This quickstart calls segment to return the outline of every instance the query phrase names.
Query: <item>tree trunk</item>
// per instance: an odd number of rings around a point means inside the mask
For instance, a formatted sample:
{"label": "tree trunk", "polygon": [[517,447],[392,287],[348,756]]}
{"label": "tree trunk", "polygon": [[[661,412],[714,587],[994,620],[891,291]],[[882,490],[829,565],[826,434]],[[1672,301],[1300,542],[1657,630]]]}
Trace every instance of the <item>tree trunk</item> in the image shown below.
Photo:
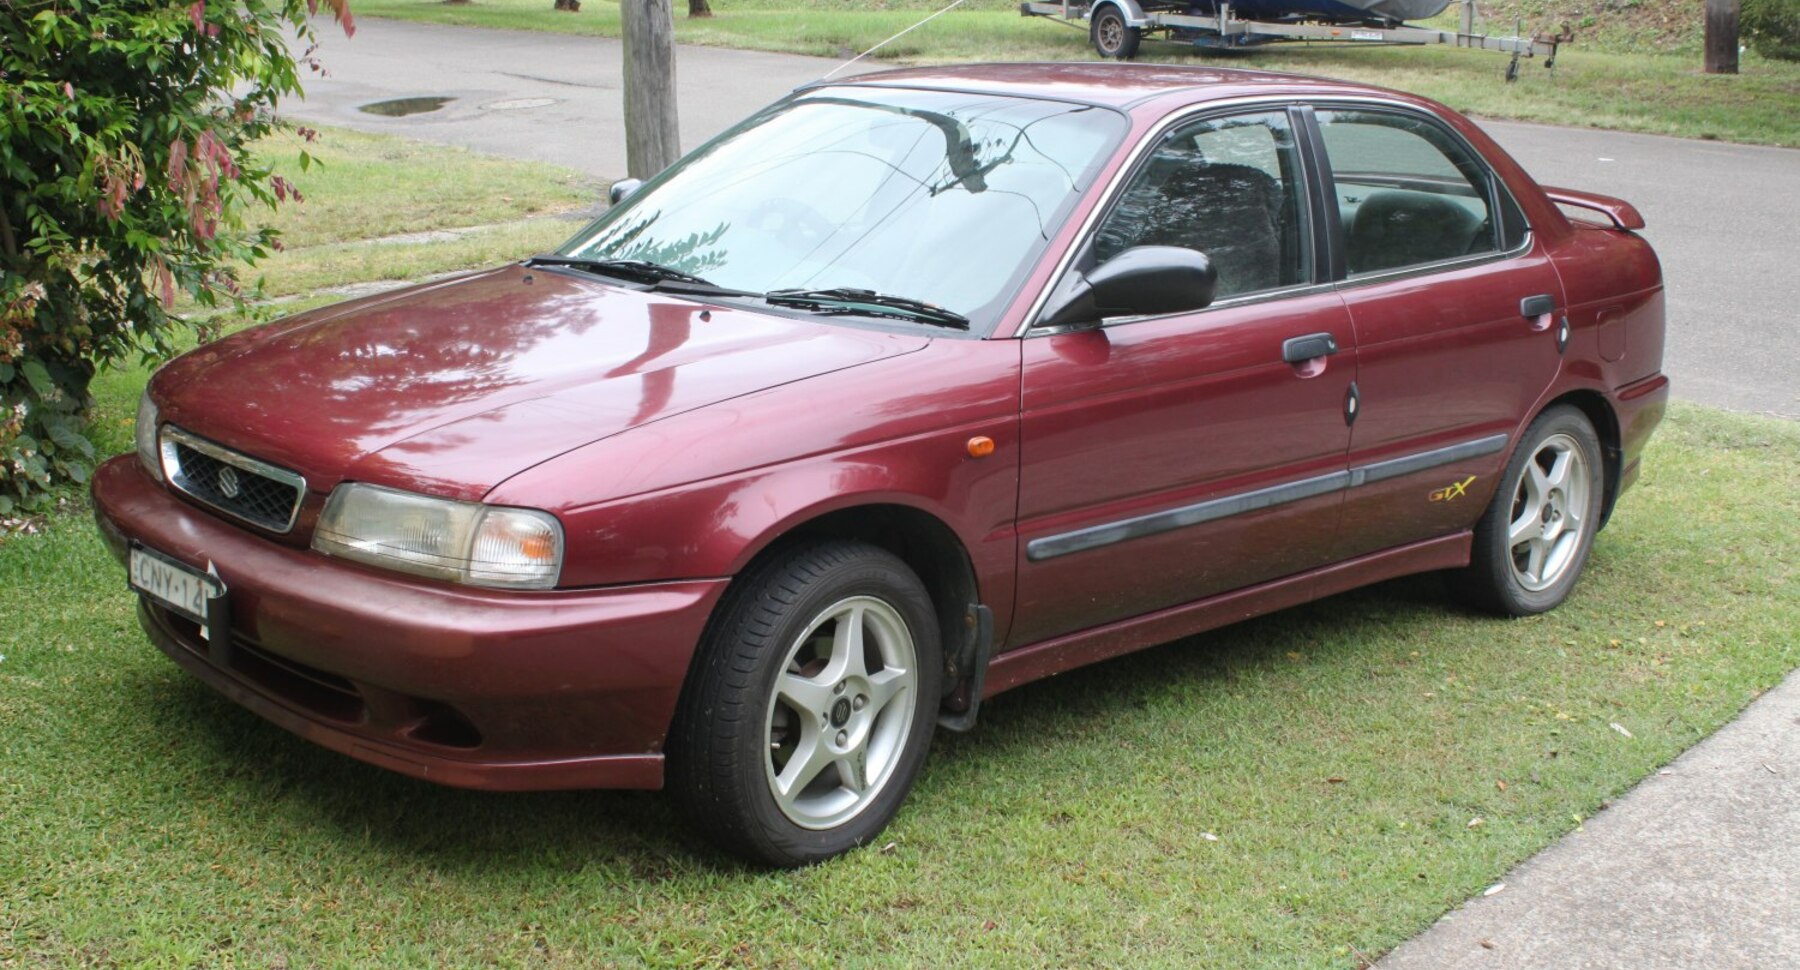
{"label": "tree trunk", "polygon": [[1704,71],[1709,74],[1737,74],[1738,70],[1740,36],[1739,25],[1741,0],[1705,0],[1704,11],[1705,35],[1705,48]]}
{"label": "tree trunk", "polygon": [[650,179],[679,156],[679,137],[676,108],[672,0],[620,0],[624,62],[624,118],[626,130],[628,175],[635,178]]}
{"label": "tree trunk", "polygon": [[710,6],[709,0],[688,0],[688,17],[693,18],[709,18],[713,16],[713,12]]}

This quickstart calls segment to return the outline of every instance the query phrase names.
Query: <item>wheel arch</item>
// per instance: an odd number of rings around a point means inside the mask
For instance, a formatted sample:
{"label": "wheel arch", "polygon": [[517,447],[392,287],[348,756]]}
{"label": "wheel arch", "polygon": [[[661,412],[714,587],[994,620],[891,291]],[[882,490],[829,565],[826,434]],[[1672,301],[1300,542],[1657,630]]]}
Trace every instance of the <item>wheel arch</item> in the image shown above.
{"label": "wheel arch", "polygon": [[1532,418],[1533,422],[1541,414],[1558,405],[1569,405],[1582,412],[1593,426],[1601,444],[1604,486],[1600,529],[1604,527],[1611,514],[1618,495],[1623,469],[1622,435],[1618,417],[1611,404],[1602,393],[1591,389],[1577,389],[1565,393],[1547,402]]}
{"label": "wheel arch", "polygon": [[918,575],[931,599],[937,620],[946,672],[943,689],[949,695],[969,674],[965,649],[971,635],[974,610],[981,602],[980,580],[965,542],[949,524],[934,514],[914,506],[889,502],[873,502],[828,510],[790,523],[751,555],[738,575],[749,572],[756,564],[810,542],[843,540],[867,543],[895,555]]}
{"label": "wheel arch", "polygon": [[1105,7],[1110,6],[1118,8],[1127,26],[1142,29],[1150,25],[1150,20],[1137,0],[1099,0],[1089,8],[1087,16],[1090,22]]}

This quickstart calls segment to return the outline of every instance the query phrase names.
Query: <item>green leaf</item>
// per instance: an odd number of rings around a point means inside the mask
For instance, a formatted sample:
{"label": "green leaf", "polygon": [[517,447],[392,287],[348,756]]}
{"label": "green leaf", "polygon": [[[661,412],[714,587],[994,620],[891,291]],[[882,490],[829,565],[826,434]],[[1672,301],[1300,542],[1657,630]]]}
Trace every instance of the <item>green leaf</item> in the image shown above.
{"label": "green leaf", "polygon": [[93,444],[71,427],[74,422],[67,419],[45,422],[50,438],[59,446],[79,453],[86,457],[92,457],[94,453]]}
{"label": "green leaf", "polygon": [[28,360],[21,366],[21,371],[27,382],[35,394],[41,398],[47,398],[53,396],[56,390],[54,383],[42,363],[35,360]]}

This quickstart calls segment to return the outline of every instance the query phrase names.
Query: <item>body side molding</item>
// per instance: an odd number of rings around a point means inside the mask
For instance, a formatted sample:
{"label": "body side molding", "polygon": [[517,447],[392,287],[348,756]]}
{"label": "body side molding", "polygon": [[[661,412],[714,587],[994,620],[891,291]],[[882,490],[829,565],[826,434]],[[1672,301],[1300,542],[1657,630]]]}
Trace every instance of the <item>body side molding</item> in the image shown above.
{"label": "body side molding", "polygon": [[1510,436],[1502,433],[1434,449],[1287,483],[1104,524],[1034,539],[1026,544],[1027,560],[1035,562],[1200,524],[1368,484],[1498,452],[1506,447]]}

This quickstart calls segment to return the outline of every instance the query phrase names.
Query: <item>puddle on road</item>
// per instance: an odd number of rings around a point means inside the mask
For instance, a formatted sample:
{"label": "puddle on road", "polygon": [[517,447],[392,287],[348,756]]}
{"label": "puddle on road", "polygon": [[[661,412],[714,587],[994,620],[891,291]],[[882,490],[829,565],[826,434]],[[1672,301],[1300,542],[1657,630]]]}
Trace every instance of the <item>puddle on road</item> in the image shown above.
{"label": "puddle on road", "polygon": [[440,109],[456,99],[450,97],[433,96],[429,97],[413,97],[381,101],[363,105],[358,109],[362,112],[389,117],[398,117],[432,112]]}

